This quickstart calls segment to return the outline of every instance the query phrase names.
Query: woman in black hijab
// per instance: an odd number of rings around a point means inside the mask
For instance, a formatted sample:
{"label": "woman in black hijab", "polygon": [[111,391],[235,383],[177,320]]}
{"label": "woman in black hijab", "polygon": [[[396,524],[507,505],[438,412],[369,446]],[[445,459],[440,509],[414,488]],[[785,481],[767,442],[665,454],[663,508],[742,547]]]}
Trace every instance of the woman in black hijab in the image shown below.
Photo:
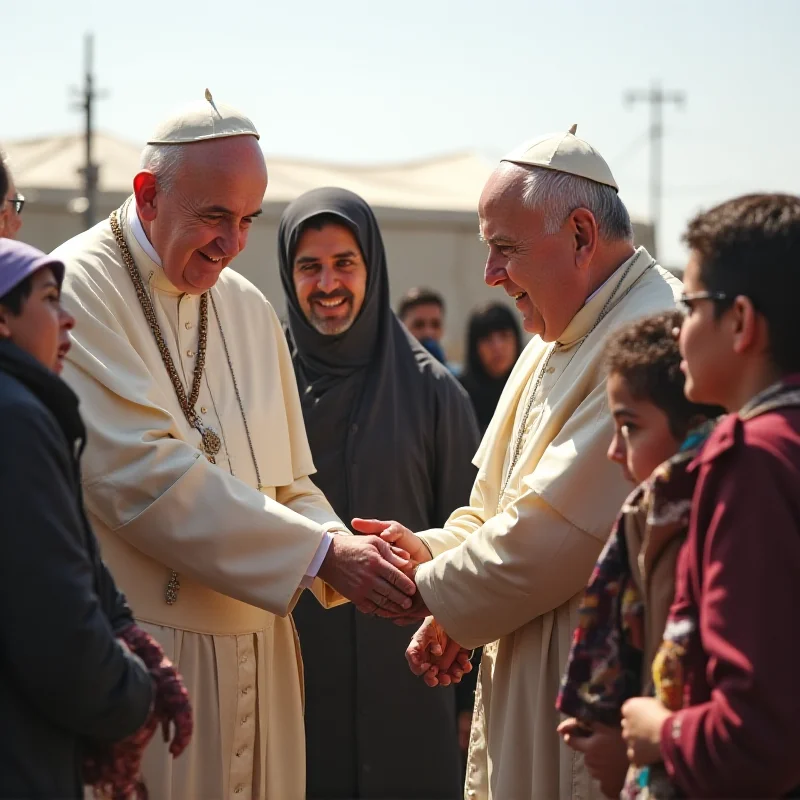
{"label": "woman in black hijab", "polygon": [[[451,375],[407,332],[391,310],[385,251],[374,213],[360,197],[343,189],[312,190],[291,204],[283,214],[279,230],[279,262],[288,309],[288,338],[300,392],[308,436],[317,471],[313,478],[341,518],[397,519],[414,531],[442,525],[453,510],[467,502],[476,472],[471,463],[479,439],[469,399]],[[350,605],[323,612],[309,593],[304,593],[294,612],[303,651],[305,667],[308,798],[358,798],[406,800],[461,797],[460,770],[452,689],[431,690],[409,672],[404,655],[411,631],[359,613]],[[299,299],[294,283],[301,278],[295,258],[309,231],[324,231],[330,227],[348,232],[367,268],[363,302],[347,287],[355,284],[330,279]],[[309,299],[344,298],[354,315],[338,329],[308,322]]]}
{"label": "woman in black hijab", "polygon": [[482,435],[484,433],[493,415],[507,380],[523,348],[521,331],[517,319],[506,305],[494,303],[472,313],[468,324],[466,368],[459,379],[472,400]]}

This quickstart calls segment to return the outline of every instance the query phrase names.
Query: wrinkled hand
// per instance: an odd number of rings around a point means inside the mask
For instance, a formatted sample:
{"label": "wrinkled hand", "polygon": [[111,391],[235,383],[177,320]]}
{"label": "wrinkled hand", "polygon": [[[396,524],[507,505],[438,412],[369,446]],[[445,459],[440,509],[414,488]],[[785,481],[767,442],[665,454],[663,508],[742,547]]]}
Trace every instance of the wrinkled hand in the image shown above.
{"label": "wrinkled hand", "polygon": [[417,535],[396,521],[385,521],[370,519],[354,518],[351,523],[354,530],[359,533],[366,534],[379,535],[383,540],[403,549],[408,553],[412,561],[417,564],[429,561],[432,557],[427,547]]}
{"label": "wrinkled hand", "polygon": [[610,798],[619,797],[624,785],[625,778],[629,764],[626,752],[627,748],[621,734],[621,728],[611,727],[598,723],[593,723],[587,736],[587,728],[575,718],[569,718],[559,725],[557,731],[569,747],[584,754],[584,762],[590,775],[599,782],[603,794]]}
{"label": "wrinkled hand", "polygon": [[338,592],[352,601],[360,611],[371,614],[381,611],[389,615],[402,615],[412,608],[412,597],[416,591],[415,582],[404,572],[411,569],[410,561],[388,543],[375,536],[353,536],[337,534],[333,536],[327,553],[317,575]]}
{"label": "wrinkled hand", "polygon": [[445,686],[459,683],[464,674],[471,672],[470,652],[449,637],[440,624],[432,617],[428,617],[423,624],[414,635],[406,651],[406,659],[412,672],[417,676],[421,676],[428,687]]}
{"label": "wrinkled hand", "polygon": [[628,760],[637,766],[645,766],[663,761],[660,746],[661,732],[664,722],[673,714],[659,700],[649,697],[635,697],[625,702],[622,707],[622,735],[627,745]]}

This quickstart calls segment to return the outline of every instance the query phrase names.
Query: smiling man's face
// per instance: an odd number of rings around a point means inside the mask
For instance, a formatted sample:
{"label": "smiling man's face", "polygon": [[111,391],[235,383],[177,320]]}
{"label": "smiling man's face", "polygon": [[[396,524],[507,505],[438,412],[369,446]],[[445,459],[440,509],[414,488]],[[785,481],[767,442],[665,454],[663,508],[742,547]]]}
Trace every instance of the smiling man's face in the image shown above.
{"label": "smiling man's face", "polygon": [[572,215],[565,220],[556,233],[546,232],[545,217],[541,210],[528,208],[522,199],[522,172],[499,168],[490,178],[483,191],[479,205],[480,233],[488,248],[484,279],[488,286],[501,288],[511,297],[522,316],[525,330],[549,342],[557,340],[584,302],[587,295],[587,276],[576,265]]}
{"label": "smiling man's face", "polygon": [[299,304],[307,320],[322,335],[338,335],[349,329],[357,317],[363,305],[367,283],[367,269],[359,246],[352,232],[345,225],[327,224],[319,230],[309,226],[302,234],[299,240],[293,262],[293,281]]}
{"label": "smiling man's face", "polygon": [[200,294],[214,286],[223,270],[246,246],[251,223],[259,215],[267,181],[267,174],[263,155],[254,136],[238,136],[179,146],[185,150],[169,187],[159,187],[157,178],[147,171],[139,172],[134,181],[138,212],[151,243],[161,259],[166,276],[178,290],[191,294]]}

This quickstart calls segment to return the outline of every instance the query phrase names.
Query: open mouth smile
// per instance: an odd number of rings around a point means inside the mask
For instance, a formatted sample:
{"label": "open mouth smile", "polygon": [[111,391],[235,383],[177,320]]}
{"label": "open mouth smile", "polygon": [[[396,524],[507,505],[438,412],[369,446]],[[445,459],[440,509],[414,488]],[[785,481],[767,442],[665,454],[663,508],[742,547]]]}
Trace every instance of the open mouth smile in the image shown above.
{"label": "open mouth smile", "polygon": [[205,254],[200,251],[198,251],[201,256],[210,263],[217,264],[221,261],[221,257],[215,258],[213,258]]}

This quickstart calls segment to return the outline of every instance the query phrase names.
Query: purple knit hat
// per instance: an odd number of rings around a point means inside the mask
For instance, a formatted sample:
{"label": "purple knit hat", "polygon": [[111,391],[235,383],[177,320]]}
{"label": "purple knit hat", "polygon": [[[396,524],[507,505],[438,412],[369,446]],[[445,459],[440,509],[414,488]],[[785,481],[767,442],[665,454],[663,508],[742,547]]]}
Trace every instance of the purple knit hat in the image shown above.
{"label": "purple knit hat", "polygon": [[0,299],[25,279],[43,267],[50,266],[60,286],[63,280],[65,268],[62,262],[25,243],[5,238],[0,238]]}

